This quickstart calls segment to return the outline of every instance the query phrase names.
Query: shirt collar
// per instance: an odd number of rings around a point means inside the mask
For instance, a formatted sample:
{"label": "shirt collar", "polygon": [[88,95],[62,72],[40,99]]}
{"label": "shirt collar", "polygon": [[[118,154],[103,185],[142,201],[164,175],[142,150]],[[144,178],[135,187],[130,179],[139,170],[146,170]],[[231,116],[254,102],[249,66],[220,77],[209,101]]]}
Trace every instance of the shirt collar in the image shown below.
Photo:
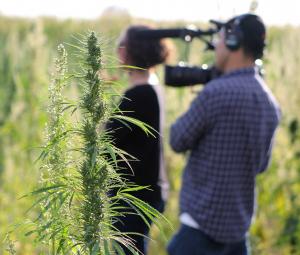
{"label": "shirt collar", "polygon": [[244,68],[236,69],[227,73],[226,73],[222,76],[223,78],[226,77],[230,77],[240,75],[255,75],[257,72],[257,68],[255,67],[246,67],[248,68]]}

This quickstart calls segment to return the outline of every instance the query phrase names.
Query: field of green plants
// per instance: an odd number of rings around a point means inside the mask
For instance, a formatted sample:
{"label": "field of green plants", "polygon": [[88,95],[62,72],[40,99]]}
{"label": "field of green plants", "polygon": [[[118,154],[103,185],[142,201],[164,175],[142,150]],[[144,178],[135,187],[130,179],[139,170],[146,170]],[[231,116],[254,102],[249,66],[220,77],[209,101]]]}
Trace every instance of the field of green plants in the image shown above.
{"label": "field of green plants", "polygon": [[[38,213],[34,210],[27,211],[33,203],[32,197],[20,198],[35,189],[40,179],[40,165],[36,160],[41,152],[40,147],[44,144],[45,124],[48,120],[47,114],[48,98],[48,88],[54,68],[53,58],[57,56],[56,50],[58,45],[66,42],[66,49],[71,53],[75,50],[67,45],[77,43],[74,37],[92,30],[98,34],[104,53],[104,61],[114,61],[116,41],[120,33],[127,25],[135,23],[147,23],[162,27],[184,25],[184,22],[156,24],[152,21],[134,19],[125,14],[123,15],[105,15],[94,21],[65,20],[61,21],[50,18],[31,20],[12,18],[0,16],[0,162],[0,254],[8,254],[9,243],[14,245],[17,254],[47,254],[43,244],[35,241],[32,236],[26,236],[22,224],[16,230],[14,226],[24,222]],[[257,178],[257,210],[250,234],[252,255],[281,255],[300,254],[300,133],[299,129],[300,111],[300,77],[298,68],[300,67],[300,27],[287,27],[269,27],[266,56],[264,61],[265,79],[281,105],[283,117],[275,142],[272,161],[268,170]],[[165,87],[165,97],[167,117],[164,135],[165,139],[167,171],[170,183],[170,194],[166,210],[164,214],[173,225],[173,229],[166,225],[164,226],[165,238],[157,228],[153,226],[149,254],[165,254],[166,244],[178,226],[177,208],[182,169],[185,162],[184,156],[173,153],[168,146],[168,132],[170,124],[187,108],[190,101],[201,86],[191,88],[177,89]],[[191,64],[199,64],[211,59],[212,55],[202,52],[203,45],[195,40],[190,55]],[[105,77],[118,77],[124,82],[122,70],[108,70]],[[69,95],[76,97],[81,90],[75,86],[68,90]],[[180,42],[174,42],[178,52],[184,47]],[[171,63],[175,64],[179,54],[174,55]],[[163,71],[161,67],[158,71],[163,82]],[[7,240],[6,233],[14,229]],[[75,62],[70,53],[69,63]]]}

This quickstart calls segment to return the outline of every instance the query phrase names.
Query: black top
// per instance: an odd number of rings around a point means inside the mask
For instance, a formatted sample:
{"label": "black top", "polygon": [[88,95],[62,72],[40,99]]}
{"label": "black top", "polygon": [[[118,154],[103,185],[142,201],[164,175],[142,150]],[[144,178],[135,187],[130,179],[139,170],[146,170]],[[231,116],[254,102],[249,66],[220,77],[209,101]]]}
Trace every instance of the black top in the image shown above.
{"label": "black top", "polygon": [[[155,137],[148,135],[140,128],[133,124],[126,122],[129,126],[129,127],[117,120],[111,120],[107,125],[107,129],[113,130],[112,136],[114,145],[118,148],[123,150],[135,157],[138,161],[130,161],[132,171],[125,162],[118,163],[119,171],[129,181],[142,186],[150,186],[150,190],[144,189],[134,193],[135,196],[151,204],[161,199],[161,189],[158,184],[159,178],[160,154],[160,138],[158,133],[155,133]],[[149,125],[157,131],[159,131],[160,123],[160,113],[158,97],[155,91],[150,84],[136,86],[126,91],[124,96],[118,108],[123,112],[123,115],[131,117],[141,121]]]}

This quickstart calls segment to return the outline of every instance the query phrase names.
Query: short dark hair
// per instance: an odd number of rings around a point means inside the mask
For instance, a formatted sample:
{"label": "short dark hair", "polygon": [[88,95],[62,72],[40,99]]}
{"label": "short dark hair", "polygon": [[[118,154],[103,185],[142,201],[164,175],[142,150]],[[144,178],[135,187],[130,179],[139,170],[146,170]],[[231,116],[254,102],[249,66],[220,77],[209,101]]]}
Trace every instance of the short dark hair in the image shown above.
{"label": "short dark hair", "polygon": [[154,39],[142,40],[137,38],[136,32],[140,30],[150,30],[151,28],[147,26],[137,25],[133,25],[135,26],[131,26],[126,30],[123,44],[126,48],[126,56],[130,64],[131,65],[147,69],[154,66],[165,62],[169,54],[168,48],[166,43],[164,40]]}
{"label": "short dark hair", "polygon": [[225,29],[232,29],[232,27],[236,25],[236,21],[239,20],[238,25],[242,33],[241,38],[241,46],[244,50],[245,54],[251,56],[255,59],[262,58],[265,46],[266,30],[265,26],[262,20],[259,16],[252,14],[244,14],[235,17],[229,20],[225,25]]}

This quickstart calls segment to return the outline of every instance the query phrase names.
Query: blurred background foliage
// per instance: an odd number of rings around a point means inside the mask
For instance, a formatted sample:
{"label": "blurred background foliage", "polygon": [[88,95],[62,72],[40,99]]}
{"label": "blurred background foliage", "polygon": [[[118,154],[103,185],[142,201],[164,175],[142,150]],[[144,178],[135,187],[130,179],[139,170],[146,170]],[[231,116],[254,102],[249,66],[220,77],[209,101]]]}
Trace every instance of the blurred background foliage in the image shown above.
{"label": "blurred background foliage", "polygon": [[[18,199],[23,195],[34,189],[38,181],[38,166],[35,161],[39,152],[39,148],[43,143],[42,139],[46,121],[47,91],[51,73],[53,69],[52,60],[55,55],[57,45],[63,41],[72,44],[76,41],[72,36],[85,33],[89,30],[95,30],[100,36],[105,53],[104,61],[109,65],[116,65],[116,40],[123,29],[130,24],[147,24],[163,27],[186,26],[185,22],[157,22],[132,18],[125,12],[106,12],[98,20],[57,20],[53,18],[42,18],[33,20],[0,16],[0,185],[0,254],[6,254],[7,245],[3,240],[13,225],[22,222],[29,217],[26,211],[33,202],[28,199]],[[266,73],[265,79],[281,105],[283,117],[274,147],[272,161],[267,172],[258,177],[257,197],[258,207],[250,235],[252,254],[266,254],[279,255],[300,254],[300,146],[299,135],[300,77],[298,69],[300,65],[300,27],[284,26],[286,27],[269,27],[268,44],[264,65]],[[170,125],[188,106],[195,93],[201,89],[201,85],[191,88],[177,89],[164,87],[166,110],[165,140],[167,170],[171,189],[165,214],[175,226],[173,230],[166,227],[166,239],[162,237],[157,228],[153,228],[149,254],[165,254],[166,244],[178,226],[178,192],[180,188],[182,170],[185,163],[185,156],[173,153],[168,145],[168,132]],[[30,237],[24,236],[22,229],[18,228],[10,237],[15,243],[17,254],[47,254],[42,247],[34,243]],[[190,63],[199,65],[212,59],[212,53],[204,53],[204,45],[196,39],[192,44],[190,55]],[[176,64],[185,44],[179,41],[174,41],[174,53],[171,58],[171,63]],[[125,90],[126,84],[121,70],[109,70],[104,76],[109,79],[116,77],[123,81]],[[159,76],[163,84],[163,68],[159,67]],[[72,54],[72,48],[67,46],[70,58]],[[194,24],[201,28],[208,24]],[[37,213],[30,210],[29,214]],[[77,91],[70,91],[73,95]]]}

